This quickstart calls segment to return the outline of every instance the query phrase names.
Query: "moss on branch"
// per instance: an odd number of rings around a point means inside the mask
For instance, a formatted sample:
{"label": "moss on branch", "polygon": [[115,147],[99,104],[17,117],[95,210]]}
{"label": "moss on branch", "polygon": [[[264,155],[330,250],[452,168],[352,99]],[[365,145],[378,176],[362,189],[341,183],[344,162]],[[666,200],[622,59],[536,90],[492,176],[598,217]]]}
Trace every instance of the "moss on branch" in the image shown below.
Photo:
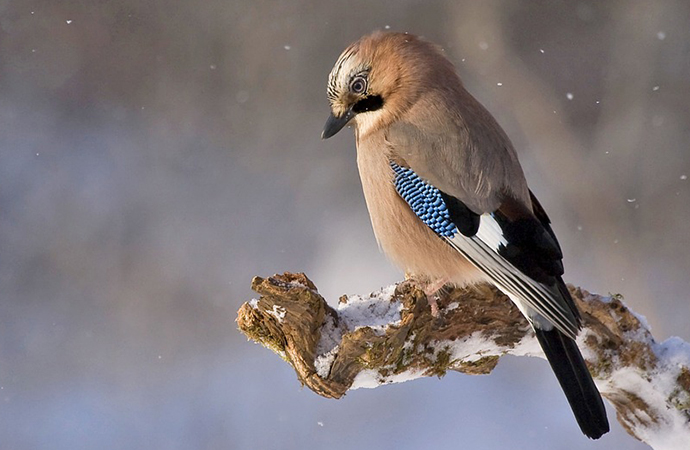
{"label": "moss on branch", "polygon": [[[251,285],[261,298],[241,305],[237,320],[240,330],[251,339],[274,351],[294,368],[301,383],[319,395],[339,399],[350,389],[369,387],[427,376],[442,376],[449,370],[473,375],[490,373],[504,354],[543,356],[527,322],[508,298],[489,285],[452,289],[438,301],[439,314],[432,315],[426,296],[414,281],[403,281],[393,288],[364,296],[342,296],[336,308],[329,306],[305,274],[286,274],[264,278],[255,277]],[[631,435],[653,446],[666,447],[671,433],[670,442],[690,442],[690,346],[678,339],[659,344],[655,342],[646,324],[624,305],[620,296],[602,297],[571,286],[570,290],[582,313],[584,328],[578,338],[578,343],[602,394],[616,409],[618,420]]]}

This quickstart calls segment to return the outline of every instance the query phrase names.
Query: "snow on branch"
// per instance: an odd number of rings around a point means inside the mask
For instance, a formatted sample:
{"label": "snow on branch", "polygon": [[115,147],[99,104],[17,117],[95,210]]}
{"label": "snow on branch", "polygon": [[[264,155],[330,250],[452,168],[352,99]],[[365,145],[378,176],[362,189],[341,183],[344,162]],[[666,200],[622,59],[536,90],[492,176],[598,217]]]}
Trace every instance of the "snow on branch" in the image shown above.
{"label": "snow on branch", "polygon": [[[251,288],[262,296],[241,306],[237,320],[240,330],[251,339],[273,350],[294,368],[301,383],[321,396],[340,399],[350,389],[367,388],[429,376],[442,376],[449,370],[470,374],[489,374],[504,354],[544,357],[530,327],[514,305],[493,287],[482,285],[452,290],[438,301],[439,312],[434,318],[423,291],[412,281],[405,281],[365,296],[342,296],[336,308],[328,305],[311,281],[303,274],[286,273],[264,279],[255,276]],[[578,343],[601,394],[616,408],[618,420],[631,435],[657,449],[687,449],[690,442],[690,345],[676,337],[659,344],[654,340],[644,319],[627,308],[618,296],[604,297],[570,286],[570,291],[583,314],[584,328],[578,338]]]}

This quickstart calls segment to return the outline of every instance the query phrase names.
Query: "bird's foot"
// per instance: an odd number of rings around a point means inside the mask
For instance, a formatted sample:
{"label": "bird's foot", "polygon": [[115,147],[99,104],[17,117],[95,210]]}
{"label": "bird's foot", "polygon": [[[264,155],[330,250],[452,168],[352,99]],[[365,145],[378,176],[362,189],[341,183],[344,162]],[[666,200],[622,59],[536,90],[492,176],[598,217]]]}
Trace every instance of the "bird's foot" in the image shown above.
{"label": "bird's foot", "polygon": [[438,304],[438,302],[443,296],[447,294],[447,290],[445,288],[446,284],[446,280],[441,279],[429,282],[423,289],[427,297],[427,300],[431,309],[431,313],[433,318],[437,319],[441,316]]}
{"label": "bird's foot", "polygon": [[439,300],[449,293],[448,289],[446,288],[447,280],[443,279],[430,280],[425,278],[421,278],[409,273],[405,273],[405,279],[414,283],[421,287],[427,298],[427,301],[431,309],[431,314],[435,319],[439,319],[441,315],[438,303]]}

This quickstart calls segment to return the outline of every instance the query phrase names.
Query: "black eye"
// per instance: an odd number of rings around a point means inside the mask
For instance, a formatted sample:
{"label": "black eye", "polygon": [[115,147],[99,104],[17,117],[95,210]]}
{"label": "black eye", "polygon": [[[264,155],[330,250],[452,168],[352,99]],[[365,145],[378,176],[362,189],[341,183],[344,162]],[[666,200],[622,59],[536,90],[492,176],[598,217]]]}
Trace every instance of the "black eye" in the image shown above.
{"label": "black eye", "polygon": [[353,79],[350,85],[350,89],[352,93],[359,94],[363,94],[366,90],[367,86],[366,79],[360,76],[358,76]]}

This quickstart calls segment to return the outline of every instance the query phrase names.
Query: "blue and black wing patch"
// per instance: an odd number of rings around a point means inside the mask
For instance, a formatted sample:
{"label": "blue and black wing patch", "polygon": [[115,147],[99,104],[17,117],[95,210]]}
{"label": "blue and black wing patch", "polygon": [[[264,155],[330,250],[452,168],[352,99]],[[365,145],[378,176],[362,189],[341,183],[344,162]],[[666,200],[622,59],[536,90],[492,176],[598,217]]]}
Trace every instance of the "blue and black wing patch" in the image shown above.
{"label": "blue and black wing patch", "polygon": [[480,216],[473,212],[457,199],[442,192],[433,186],[425,182],[412,170],[391,162],[391,166],[395,174],[394,182],[397,191],[408,204],[416,215],[438,235],[443,237],[452,238],[459,232],[468,237],[474,236],[479,228]]}
{"label": "blue and black wing patch", "polygon": [[518,202],[507,197],[503,205],[493,213],[478,215],[472,211],[458,199],[441,191],[418,176],[413,170],[391,162],[396,190],[418,217],[440,237],[445,240],[480,270],[518,305],[525,315],[542,328],[549,329],[552,325],[573,339],[580,327],[579,315],[560,277],[563,272],[561,250],[550,227],[548,218],[538,203],[533,214]]}
{"label": "blue and black wing patch", "polygon": [[451,219],[450,214],[439,190],[433,186],[425,182],[415,173],[411,169],[402,167],[392,162],[390,163],[395,175],[394,181],[396,189],[399,194],[406,202],[417,216],[439,236],[450,238],[454,237],[458,230],[457,226]]}

